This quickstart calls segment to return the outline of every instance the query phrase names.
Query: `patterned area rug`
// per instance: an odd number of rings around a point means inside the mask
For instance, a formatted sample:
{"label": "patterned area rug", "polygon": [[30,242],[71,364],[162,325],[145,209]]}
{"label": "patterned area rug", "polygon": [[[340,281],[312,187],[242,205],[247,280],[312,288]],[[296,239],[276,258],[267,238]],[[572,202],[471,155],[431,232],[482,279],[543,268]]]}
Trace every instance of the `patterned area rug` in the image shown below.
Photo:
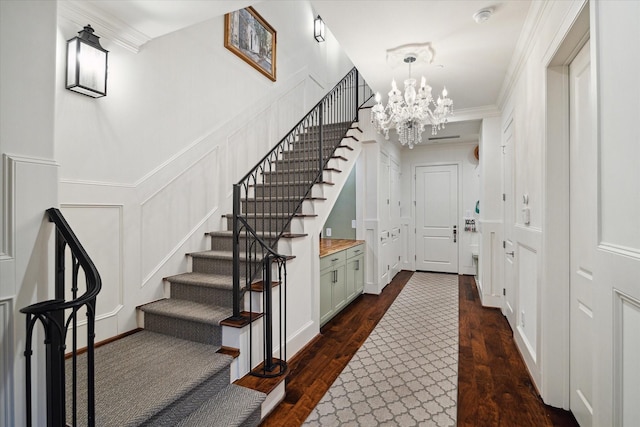
{"label": "patterned area rug", "polygon": [[415,273],[395,301],[305,422],[306,426],[455,426],[457,410],[458,333],[458,277],[454,275],[430,273]]}

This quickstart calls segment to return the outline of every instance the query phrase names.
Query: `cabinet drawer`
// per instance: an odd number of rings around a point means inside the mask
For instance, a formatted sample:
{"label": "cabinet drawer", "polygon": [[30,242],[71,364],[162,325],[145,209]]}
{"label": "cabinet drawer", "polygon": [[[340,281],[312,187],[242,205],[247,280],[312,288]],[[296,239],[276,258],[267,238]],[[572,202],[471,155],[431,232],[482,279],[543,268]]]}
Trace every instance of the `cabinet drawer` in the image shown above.
{"label": "cabinet drawer", "polygon": [[346,260],[345,251],[342,251],[320,258],[320,270],[324,270],[326,268],[335,266],[345,262]]}
{"label": "cabinet drawer", "polygon": [[350,248],[345,251],[347,259],[352,258],[352,257],[364,254],[365,248],[364,244],[360,244],[360,245]]}

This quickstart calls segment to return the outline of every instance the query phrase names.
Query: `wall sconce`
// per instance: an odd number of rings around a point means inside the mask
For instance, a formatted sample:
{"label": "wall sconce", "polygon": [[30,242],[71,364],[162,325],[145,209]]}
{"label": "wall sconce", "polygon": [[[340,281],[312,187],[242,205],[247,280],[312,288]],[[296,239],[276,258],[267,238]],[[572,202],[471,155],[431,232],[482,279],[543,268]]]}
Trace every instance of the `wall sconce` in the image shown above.
{"label": "wall sconce", "polygon": [[95,98],[106,96],[107,90],[107,61],[108,51],[103,48],[100,44],[98,36],[94,35],[94,29],[88,24],[77,36],[67,41],[67,64],[66,89],[88,96]]}
{"label": "wall sconce", "polygon": [[325,40],[325,24],[320,16],[318,15],[316,19],[314,21],[314,36],[317,42],[324,42]]}

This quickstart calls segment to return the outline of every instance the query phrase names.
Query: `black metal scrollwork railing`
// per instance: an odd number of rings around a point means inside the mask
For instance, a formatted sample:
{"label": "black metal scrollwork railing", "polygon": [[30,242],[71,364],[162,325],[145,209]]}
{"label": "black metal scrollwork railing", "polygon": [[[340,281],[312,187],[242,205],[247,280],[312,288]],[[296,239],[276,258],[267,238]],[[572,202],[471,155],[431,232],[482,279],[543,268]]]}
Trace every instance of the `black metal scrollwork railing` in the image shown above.
{"label": "black metal scrollwork railing", "polygon": [[[31,426],[33,421],[32,394],[32,375],[31,358],[33,351],[32,339],[35,327],[39,321],[44,328],[46,355],[46,413],[48,426],[67,426],[66,404],[67,390],[71,393],[71,411],[69,423],[74,426],[78,424],[77,392],[78,388],[77,360],[78,352],[78,311],[86,307],[87,325],[86,347],[87,395],[86,422],[80,423],[90,426],[95,426],[94,350],[96,298],[101,288],[101,278],[94,264],[59,210],[55,208],[51,208],[46,211],[50,221],[56,225],[55,256],[55,299],[37,303],[21,309],[26,315],[26,326],[27,332],[25,353],[26,373],[26,413],[27,426]],[[65,355],[68,332],[71,332],[71,387],[66,386]],[[70,252],[71,280],[71,300],[66,301],[65,281],[67,260],[66,261],[67,246]],[[85,288],[79,296],[80,269],[85,277]]]}
{"label": "black metal scrollwork railing", "polygon": [[[279,375],[286,364],[286,257],[275,252],[278,241],[284,234],[293,234],[292,220],[299,215],[304,201],[312,198],[312,186],[323,182],[323,174],[341,141],[345,137],[353,122],[357,120],[358,111],[373,95],[371,90],[354,67],[301,121],[233,187],[233,234],[234,238],[233,255],[233,318],[243,318],[241,299],[262,278],[264,321],[264,369],[254,375],[265,376]],[[274,363],[271,356],[273,350],[272,327],[271,274],[273,262],[277,263],[278,281],[281,286],[278,324],[279,344],[281,359]],[[279,366],[278,373],[270,373]]]}

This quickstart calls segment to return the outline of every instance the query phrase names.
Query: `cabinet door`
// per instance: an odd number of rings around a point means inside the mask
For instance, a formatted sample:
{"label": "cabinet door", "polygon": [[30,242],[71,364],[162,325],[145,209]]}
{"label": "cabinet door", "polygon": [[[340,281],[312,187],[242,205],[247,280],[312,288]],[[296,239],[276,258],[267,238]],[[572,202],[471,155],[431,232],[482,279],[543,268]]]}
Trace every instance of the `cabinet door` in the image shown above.
{"label": "cabinet door", "polygon": [[333,311],[332,291],[334,278],[335,278],[335,269],[326,269],[321,272],[320,279],[320,323],[321,325],[331,318]]}
{"label": "cabinet door", "polygon": [[339,311],[341,309],[345,306],[347,301],[346,284],[346,268],[344,263],[340,265],[335,267],[335,280],[333,284],[333,308],[335,312]]}
{"label": "cabinet door", "polygon": [[347,300],[353,299],[356,295],[356,285],[358,269],[358,257],[353,257],[355,258],[350,258],[347,262],[346,270],[347,270],[346,284]]}
{"label": "cabinet door", "polygon": [[364,253],[355,258],[356,263],[355,268],[354,274],[355,288],[355,294],[358,295],[362,293],[364,288]]}

